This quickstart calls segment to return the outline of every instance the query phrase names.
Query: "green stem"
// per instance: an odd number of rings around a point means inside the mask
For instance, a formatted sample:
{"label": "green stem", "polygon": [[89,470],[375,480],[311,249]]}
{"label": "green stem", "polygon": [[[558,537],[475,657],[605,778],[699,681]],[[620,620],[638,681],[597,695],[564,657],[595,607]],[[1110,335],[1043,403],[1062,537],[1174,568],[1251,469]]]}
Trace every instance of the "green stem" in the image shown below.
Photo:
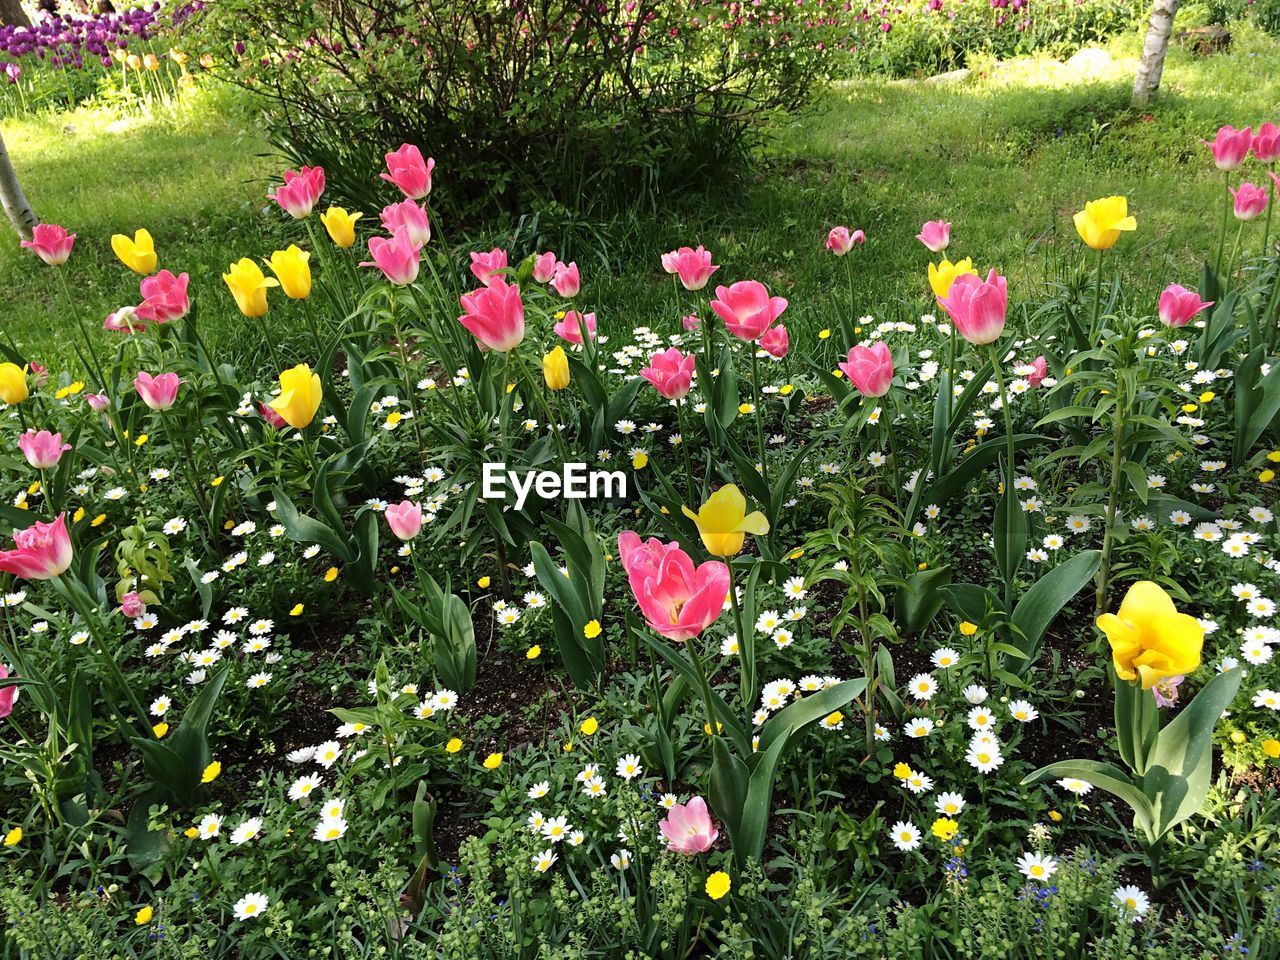
{"label": "green stem", "polygon": [[[1006,442],[1006,462],[1004,484],[1005,496],[1014,497],[1014,481],[1016,473],[1015,454],[1015,445],[1009,397],[1006,391],[1001,366],[1000,354],[995,344],[990,343],[988,349],[999,393],[1005,428]],[[1006,583],[1005,588],[1006,606],[1011,602],[1012,583]]]}
{"label": "green stem", "polygon": [[1120,483],[1123,461],[1124,399],[1120,392],[1121,378],[1116,378],[1117,395],[1115,404],[1113,444],[1108,491],[1108,497],[1099,570],[1095,578],[1095,616],[1099,616],[1106,611],[1111,559],[1117,508],[1119,501]]}
{"label": "green stem", "polygon": [[684,409],[687,402],[687,397],[676,400],[678,425],[680,436],[680,445],[686,472],[686,495],[691,505],[699,503],[699,499],[695,496],[693,486],[694,480],[688,448],[688,438],[686,434],[685,414]]}
{"label": "green stem", "polygon": [[1095,285],[1095,297],[1093,315],[1089,333],[1091,343],[1099,337],[1098,324],[1102,294],[1104,257],[1104,251],[1099,249],[1097,259]]}
{"label": "green stem", "polygon": [[1233,205],[1230,190],[1230,171],[1223,171],[1224,191],[1225,195],[1220,227],[1220,234],[1216,261],[1216,265],[1220,279],[1223,275],[1223,256],[1225,248],[1225,240],[1228,218]]}
{"label": "green stem", "polygon": [[753,342],[749,346],[751,354],[753,389],[755,404],[754,415],[760,459],[761,474],[767,487],[769,482],[766,445],[762,421],[763,413],[762,395],[759,372],[758,351],[758,344]]}
{"label": "green stem", "polygon": [[725,558],[726,564],[729,574],[729,596],[737,635],[738,647],[742,678],[740,694],[744,712],[750,716],[755,695],[755,681],[756,675],[754,630],[749,638],[744,628],[740,603],[737,593],[736,582],[731,558]]}

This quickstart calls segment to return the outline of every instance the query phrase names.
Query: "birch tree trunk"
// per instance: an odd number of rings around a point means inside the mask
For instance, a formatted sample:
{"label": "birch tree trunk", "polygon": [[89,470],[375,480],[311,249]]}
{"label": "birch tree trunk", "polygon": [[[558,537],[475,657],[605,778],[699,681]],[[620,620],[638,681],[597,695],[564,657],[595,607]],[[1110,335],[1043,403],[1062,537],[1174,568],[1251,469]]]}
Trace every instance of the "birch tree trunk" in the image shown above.
{"label": "birch tree trunk", "polygon": [[1180,0],[1153,0],[1147,31],[1132,93],[1132,101],[1135,106],[1147,105],[1153,99],[1159,87],[1168,46]]}
{"label": "birch tree trunk", "polygon": [[39,222],[24,194],[1,136],[0,137],[0,206],[16,231],[22,239],[31,239],[33,227]]}
{"label": "birch tree trunk", "polygon": [[0,24],[27,27],[31,26],[31,22],[21,4],[21,0],[0,0]]}

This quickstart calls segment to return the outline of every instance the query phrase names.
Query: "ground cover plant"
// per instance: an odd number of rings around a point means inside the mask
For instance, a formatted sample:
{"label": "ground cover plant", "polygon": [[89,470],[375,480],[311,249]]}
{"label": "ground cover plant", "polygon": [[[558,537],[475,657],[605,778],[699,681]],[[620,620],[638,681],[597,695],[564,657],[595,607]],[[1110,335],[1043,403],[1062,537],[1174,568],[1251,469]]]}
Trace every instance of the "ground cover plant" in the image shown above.
{"label": "ground cover plant", "polygon": [[781,126],[751,174],[658,217],[457,223],[436,204],[455,172],[425,141],[378,143],[364,207],[337,196],[324,166],[270,156],[244,94],[199,81],[150,106],[99,103],[13,121],[3,132],[45,223],[0,259],[13,316],[0,333],[0,525],[14,546],[0,553],[0,799],[6,956],[780,957],[1268,957],[1276,954],[1277,580],[1276,471],[1280,469],[1280,227],[1275,40],[1243,24],[1231,52],[1202,60],[1174,50],[1158,111],[1125,107],[1133,39],[1091,53],[1092,77],[1046,57],[984,66],[961,87],[861,79],[825,89],[818,112]]}

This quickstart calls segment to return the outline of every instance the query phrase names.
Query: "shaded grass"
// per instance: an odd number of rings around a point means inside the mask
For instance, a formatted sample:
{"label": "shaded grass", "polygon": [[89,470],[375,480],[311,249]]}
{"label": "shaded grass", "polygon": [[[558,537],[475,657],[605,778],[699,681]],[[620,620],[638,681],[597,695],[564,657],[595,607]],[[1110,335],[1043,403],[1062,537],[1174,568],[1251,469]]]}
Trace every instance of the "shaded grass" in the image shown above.
{"label": "shaded grass", "polygon": [[[867,80],[834,86],[811,115],[778,120],[762,169],[741,182],[673,198],[666,213],[528,239],[542,247],[554,239],[584,267],[584,304],[599,312],[602,329],[616,336],[639,324],[674,333],[682,313],[705,306],[711,293],[674,299],[672,284],[657,264],[660,252],[682,244],[706,244],[722,265],[716,283],[756,277],[792,301],[786,319],[802,350],[818,328],[831,326],[846,289],[844,267],[822,248],[827,230],[838,222],[866,230],[869,243],[853,252],[856,311],[885,319],[906,319],[935,310],[923,276],[929,255],[913,238],[924,219],[953,221],[952,257],[972,256],[979,268],[996,267],[1009,276],[1013,301],[1041,297],[1046,281],[1074,276],[1085,261],[1069,217],[1088,200],[1116,193],[1127,195],[1140,226],[1106,260],[1125,277],[1135,307],[1148,311],[1167,282],[1196,283],[1199,262],[1216,246],[1222,182],[1199,141],[1222,123],[1253,124],[1280,116],[1280,42],[1240,27],[1231,52],[1204,60],[1172,49],[1159,108],[1144,113],[1129,108],[1128,93],[1140,38],[1124,37],[1109,46],[1110,61],[1072,72],[1045,59],[979,67],[967,81],[955,85]],[[207,340],[239,357],[255,356],[262,335],[237,315],[219,276],[239,256],[262,257],[289,236],[305,244],[302,233],[265,201],[266,181],[283,165],[269,158],[243,103],[230,94],[204,93],[177,122],[118,122],[90,112],[12,122],[3,129],[33,204],[43,216],[80,233],[71,275],[79,307],[96,328],[109,310],[137,299],[137,280],[113,260],[109,235],[147,225],[156,237],[162,265],[190,272]],[[35,351],[65,358],[72,319],[48,268],[7,240],[0,251],[0,282],[8,293],[10,328]],[[293,329],[298,312],[273,309],[272,323]],[[512,231],[474,238],[511,247]],[[1252,253],[1262,244],[1260,223],[1246,232]]]}

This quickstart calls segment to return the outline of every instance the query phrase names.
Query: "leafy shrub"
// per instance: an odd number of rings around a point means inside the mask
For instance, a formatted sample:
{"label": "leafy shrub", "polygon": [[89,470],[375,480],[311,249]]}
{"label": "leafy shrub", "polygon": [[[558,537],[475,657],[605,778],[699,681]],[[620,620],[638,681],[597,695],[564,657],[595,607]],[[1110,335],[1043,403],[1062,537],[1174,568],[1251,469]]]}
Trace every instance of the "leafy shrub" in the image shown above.
{"label": "leafy shrub", "polygon": [[1147,12],[1147,5],[1133,0],[916,0],[898,6],[868,4],[855,16],[855,30],[850,42],[851,65],[859,72],[880,72],[895,76],[928,75],[965,66],[975,53],[1004,59],[1044,50],[1061,56],[1137,25]]}
{"label": "leafy shrub", "polygon": [[269,137],[289,158],[325,166],[332,189],[365,208],[376,203],[378,182],[369,178],[387,144],[419,143],[451,174],[446,203],[456,211],[500,207],[523,212],[554,199],[574,206],[583,196],[621,207],[729,168],[742,159],[764,113],[802,104],[824,71],[838,8],[831,0],[812,0],[770,8],[718,2],[552,0],[538,6],[489,0],[292,0],[271,4],[231,0],[212,6],[202,28],[210,41],[235,51],[233,78],[266,98]]}

